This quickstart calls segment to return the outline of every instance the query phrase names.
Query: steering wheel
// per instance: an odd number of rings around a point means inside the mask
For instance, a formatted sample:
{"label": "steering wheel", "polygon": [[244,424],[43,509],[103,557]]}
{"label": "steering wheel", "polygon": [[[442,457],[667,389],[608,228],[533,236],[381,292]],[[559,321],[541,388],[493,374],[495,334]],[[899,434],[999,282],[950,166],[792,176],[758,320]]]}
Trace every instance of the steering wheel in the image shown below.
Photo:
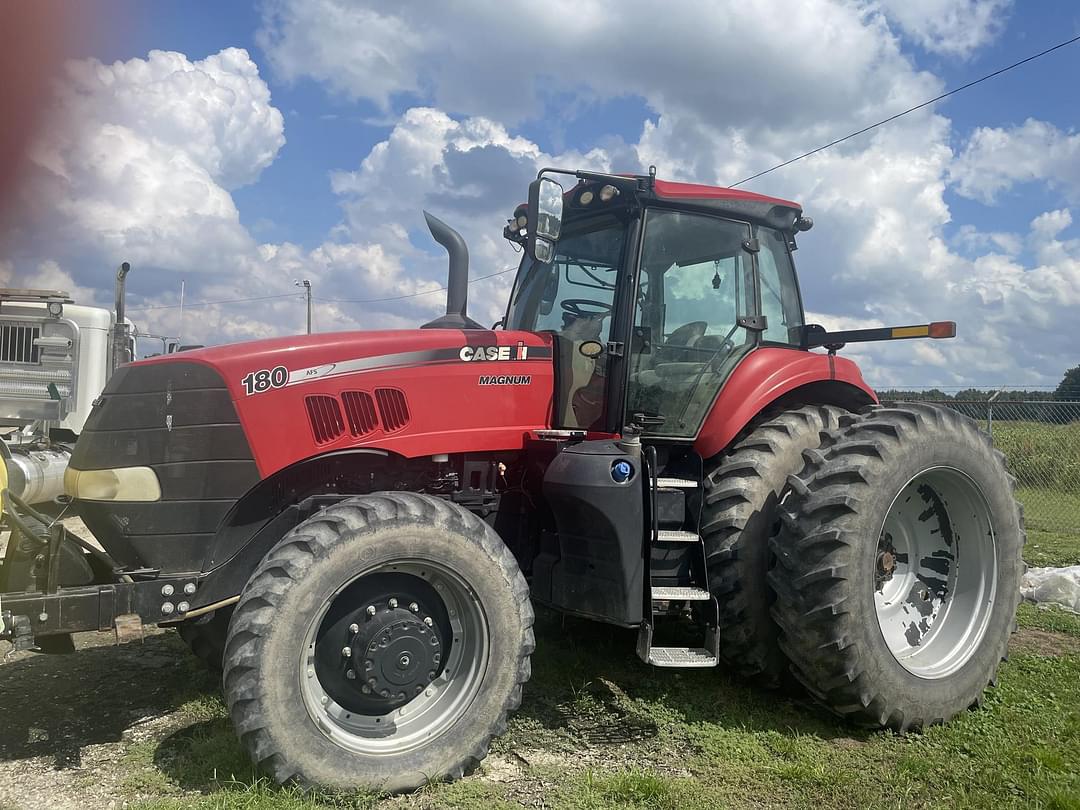
{"label": "steering wheel", "polygon": [[[562,309],[568,313],[576,317],[581,318],[605,317],[611,314],[613,309],[612,305],[603,302],[587,299],[566,299],[561,302]],[[591,307],[595,309],[590,310],[583,307]]]}

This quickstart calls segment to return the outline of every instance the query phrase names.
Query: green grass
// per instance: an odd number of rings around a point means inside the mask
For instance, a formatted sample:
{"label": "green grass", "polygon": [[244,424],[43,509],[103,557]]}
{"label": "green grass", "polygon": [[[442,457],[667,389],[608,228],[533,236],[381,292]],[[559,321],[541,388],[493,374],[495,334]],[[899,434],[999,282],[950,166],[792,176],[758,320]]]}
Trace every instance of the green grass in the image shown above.
{"label": "green grass", "polygon": [[1040,531],[1054,531],[1072,535],[1080,543],[1080,492],[1069,492],[1042,488],[1020,487],[1017,492],[1017,496],[1025,508],[1025,520],[1028,528]]}
{"label": "green grass", "polygon": [[[816,808],[963,807],[1080,809],[1080,655],[1015,652],[1002,667],[998,687],[988,691],[983,707],[921,734],[866,733],[842,724],[804,701],[752,688],[718,671],[660,671],[648,669],[633,657],[632,634],[543,614],[538,622],[538,648],[524,703],[479,773],[458,783],[430,785],[412,796],[388,798],[365,794],[334,796],[273,787],[252,773],[216,696],[204,696],[183,710],[199,720],[151,750],[131,754],[142,763],[152,762],[165,784],[148,808],[236,808],[293,810],[331,808],[488,808],[536,806],[580,808],[797,807]],[[1023,605],[1019,617],[1021,626],[1080,638],[1080,616]]]}

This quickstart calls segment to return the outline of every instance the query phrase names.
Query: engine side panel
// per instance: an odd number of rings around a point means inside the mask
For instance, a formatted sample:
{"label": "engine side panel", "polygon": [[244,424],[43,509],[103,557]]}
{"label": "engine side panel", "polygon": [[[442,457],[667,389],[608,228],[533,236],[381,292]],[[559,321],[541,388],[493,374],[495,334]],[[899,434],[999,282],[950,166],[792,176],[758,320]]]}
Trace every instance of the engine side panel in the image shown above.
{"label": "engine side panel", "polygon": [[[526,433],[550,425],[554,381],[551,336],[524,332],[431,329],[423,330],[340,333],[293,337],[186,352],[183,360],[211,365],[224,379],[262,478],[306,458],[352,447],[374,446],[408,458],[434,454],[522,449]],[[171,362],[168,358],[154,358],[144,364]]]}
{"label": "engine side panel", "polygon": [[851,399],[868,403],[877,402],[876,394],[865,382],[857,365],[849,359],[803,350],[767,347],[754,350],[739,364],[725,384],[705,419],[694,445],[695,451],[703,458],[709,458],[723,450],[758,414],[776,400],[804,386],[827,382],[844,388]]}

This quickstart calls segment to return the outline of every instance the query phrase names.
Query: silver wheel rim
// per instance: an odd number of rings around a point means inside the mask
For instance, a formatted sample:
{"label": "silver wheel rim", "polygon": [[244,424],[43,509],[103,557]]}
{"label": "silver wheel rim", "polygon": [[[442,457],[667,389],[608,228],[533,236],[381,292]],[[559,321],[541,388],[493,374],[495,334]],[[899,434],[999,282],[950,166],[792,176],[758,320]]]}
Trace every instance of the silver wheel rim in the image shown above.
{"label": "silver wheel rim", "polygon": [[935,467],[919,473],[908,482],[893,501],[880,531],[873,587],[877,619],[882,636],[895,659],[912,674],[927,679],[944,678],[961,668],[977,651],[985,635],[995,598],[997,578],[997,553],[989,507],[981,491],[972,479],[955,468]]}
{"label": "silver wheel rim", "polygon": [[[343,582],[308,625],[299,662],[300,691],[307,712],[321,732],[337,745],[354,753],[370,755],[394,755],[407,752],[429,743],[449,730],[469,709],[479,690],[486,672],[490,649],[488,622],[476,594],[460,575],[439,564],[418,560],[407,560],[373,567]],[[432,586],[443,602],[453,636],[440,673],[422,692],[403,705],[381,713],[358,713],[337,702],[325,688],[316,656],[316,645],[324,643],[319,637],[324,618],[345,591],[365,578],[380,573],[409,574]]]}

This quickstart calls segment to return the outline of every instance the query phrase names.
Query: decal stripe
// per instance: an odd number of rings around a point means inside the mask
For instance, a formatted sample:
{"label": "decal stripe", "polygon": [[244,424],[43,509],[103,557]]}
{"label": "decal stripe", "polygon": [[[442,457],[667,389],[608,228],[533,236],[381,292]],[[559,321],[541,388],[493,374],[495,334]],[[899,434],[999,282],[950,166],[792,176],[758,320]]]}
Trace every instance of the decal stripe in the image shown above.
{"label": "decal stripe", "polygon": [[[502,363],[507,361],[491,361],[478,359],[473,361],[463,361],[460,357],[461,346],[357,358],[290,371],[287,386],[291,386],[317,380],[351,374],[381,370],[392,368],[453,363],[461,363],[471,365],[475,363]],[[544,346],[528,346],[527,359],[511,362],[528,362],[550,360],[552,356],[551,348]]]}

